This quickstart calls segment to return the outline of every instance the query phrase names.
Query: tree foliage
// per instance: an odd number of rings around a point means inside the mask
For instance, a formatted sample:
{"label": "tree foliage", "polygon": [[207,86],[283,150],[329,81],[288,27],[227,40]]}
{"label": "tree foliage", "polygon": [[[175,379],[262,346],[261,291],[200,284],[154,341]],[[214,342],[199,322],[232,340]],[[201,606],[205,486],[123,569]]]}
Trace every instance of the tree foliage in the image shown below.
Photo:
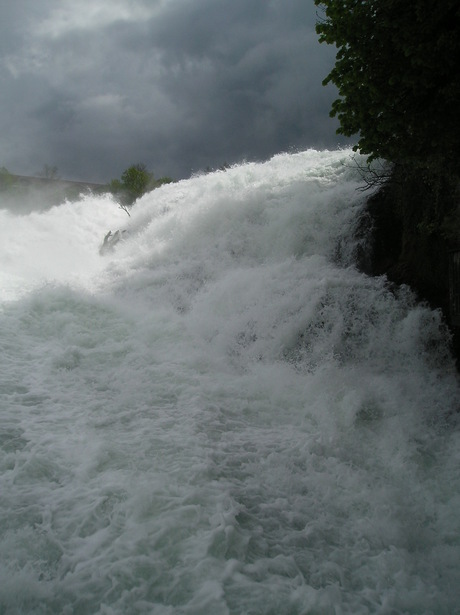
{"label": "tree foliage", "polygon": [[131,166],[124,171],[121,176],[121,185],[129,194],[133,201],[134,200],[140,197],[147,191],[150,184],[153,184],[154,178],[153,173],[149,172],[144,164],[137,164]]}
{"label": "tree foliage", "polygon": [[14,182],[14,179],[10,172],[4,166],[0,168],[0,191],[5,191],[9,189],[10,189]]}
{"label": "tree foliage", "polygon": [[130,205],[138,198],[147,192],[162,185],[173,181],[170,177],[163,177],[156,180],[153,173],[148,171],[144,164],[140,163],[129,166],[122,174],[120,179],[115,179],[110,182],[109,187],[110,191],[121,199],[123,206]]}
{"label": "tree foliage", "polygon": [[460,4],[458,0],[361,0],[315,0],[315,4],[323,9],[324,17],[319,20],[316,27],[320,42],[337,45],[336,64],[322,84],[332,82],[338,87],[339,97],[332,105],[331,116],[337,116],[340,126],[337,132],[347,136],[360,135],[355,149],[369,155],[370,159],[378,158],[413,166],[438,167],[447,163],[458,171],[458,155],[460,151],[459,105],[460,93]]}
{"label": "tree foliage", "polygon": [[40,177],[51,180],[55,180],[59,179],[58,171],[58,167],[56,166],[51,166],[47,164],[44,164],[42,170],[37,173],[38,177]]}

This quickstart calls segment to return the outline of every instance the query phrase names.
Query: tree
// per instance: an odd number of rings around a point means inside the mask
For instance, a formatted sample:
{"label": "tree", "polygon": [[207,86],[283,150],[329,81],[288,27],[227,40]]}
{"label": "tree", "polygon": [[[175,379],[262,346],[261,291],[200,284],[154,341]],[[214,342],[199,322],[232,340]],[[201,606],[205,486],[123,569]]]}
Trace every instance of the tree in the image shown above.
{"label": "tree", "polygon": [[153,173],[148,171],[146,167],[142,162],[137,164],[132,165],[123,172],[120,179],[112,179],[109,185],[109,191],[118,196],[121,201],[121,206],[128,214],[127,206],[131,205],[136,199],[140,197],[148,191],[165,184],[173,182],[171,178],[167,177],[163,177],[156,180]]}
{"label": "tree", "polygon": [[14,182],[14,178],[11,174],[5,167],[1,167],[0,170],[0,190],[2,191],[6,191],[10,189]]}
{"label": "tree", "polygon": [[58,170],[57,166],[52,166],[45,164],[42,169],[38,174],[39,177],[41,177],[52,180],[56,180],[59,179]]}
{"label": "tree", "polygon": [[347,136],[360,135],[355,149],[369,155],[369,160],[379,158],[416,167],[440,168],[448,164],[458,175],[460,143],[459,101],[460,97],[460,73],[458,66],[460,55],[460,3],[456,0],[413,0],[315,0],[315,4],[324,10],[325,17],[319,20],[316,27],[320,42],[336,45],[338,49],[335,66],[322,84],[334,83],[338,87],[339,97],[333,104],[330,116],[339,118],[340,126],[337,132]]}
{"label": "tree", "polygon": [[154,178],[153,173],[148,172],[144,164],[137,164],[131,166],[122,173],[121,180],[122,187],[128,194],[132,202],[144,194],[148,189],[151,184],[153,187]]}
{"label": "tree", "polygon": [[129,166],[123,173],[120,179],[113,179],[109,185],[109,189],[113,194],[117,195],[121,202],[123,208],[127,211],[126,207],[132,204],[138,198],[150,189],[154,188],[156,184],[153,173],[149,172],[144,164],[140,163]]}

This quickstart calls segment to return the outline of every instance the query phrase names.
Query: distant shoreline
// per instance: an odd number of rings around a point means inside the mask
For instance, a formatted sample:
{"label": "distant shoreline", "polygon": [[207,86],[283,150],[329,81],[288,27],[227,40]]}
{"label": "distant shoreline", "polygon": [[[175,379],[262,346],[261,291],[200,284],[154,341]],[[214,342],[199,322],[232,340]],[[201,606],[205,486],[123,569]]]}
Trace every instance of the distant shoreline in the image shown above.
{"label": "distant shoreline", "polygon": [[99,190],[107,186],[107,184],[83,181],[77,181],[58,178],[53,178],[39,177],[10,174],[12,182],[11,187],[18,186],[27,186],[31,187],[49,185],[57,186],[61,188],[65,188],[74,186],[81,188],[85,187],[90,189]]}

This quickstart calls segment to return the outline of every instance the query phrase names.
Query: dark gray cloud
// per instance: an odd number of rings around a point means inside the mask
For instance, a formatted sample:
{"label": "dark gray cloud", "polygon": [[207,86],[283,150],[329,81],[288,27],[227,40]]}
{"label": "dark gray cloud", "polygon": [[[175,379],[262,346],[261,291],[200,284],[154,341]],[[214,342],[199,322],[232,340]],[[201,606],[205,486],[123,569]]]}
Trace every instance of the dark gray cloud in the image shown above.
{"label": "dark gray cloud", "polygon": [[319,45],[314,29],[316,18],[314,3],[303,0],[123,0],[23,0],[19,3],[8,3],[0,24],[0,164],[13,172],[32,173],[46,164],[58,166],[61,175],[69,178],[105,181],[117,176],[131,163],[142,161],[157,174],[183,178],[195,171],[247,159],[264,159],[280,151],[308,147],[336,147],[335,123],[328,115],[335,91],[320,84],[334,62],[334,49]]}

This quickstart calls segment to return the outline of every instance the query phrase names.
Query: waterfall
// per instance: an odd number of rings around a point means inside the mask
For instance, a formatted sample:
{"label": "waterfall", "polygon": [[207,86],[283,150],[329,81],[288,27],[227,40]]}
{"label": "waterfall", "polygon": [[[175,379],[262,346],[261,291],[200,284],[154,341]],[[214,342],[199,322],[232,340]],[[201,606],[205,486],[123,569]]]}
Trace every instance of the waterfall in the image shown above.
{"label": "waterfall", "polygon": [[[417,303],[409,288],[389,289],[384,278],[369,278],[354,267],[355,229],[365,203],[350,151],[310,151],[278,155],[265,163],[248,163],[164,186],[137,200],[128,217],[109,196],[92,196],[21,216],[1,209],[0,332],[0,613],[7,615],[93,615],[152,614],[159,615],[454,614],[460,605],[460,439],[458,426],[459,386],[441,314]],[[109,231],[120,240],[100,250]]]}

